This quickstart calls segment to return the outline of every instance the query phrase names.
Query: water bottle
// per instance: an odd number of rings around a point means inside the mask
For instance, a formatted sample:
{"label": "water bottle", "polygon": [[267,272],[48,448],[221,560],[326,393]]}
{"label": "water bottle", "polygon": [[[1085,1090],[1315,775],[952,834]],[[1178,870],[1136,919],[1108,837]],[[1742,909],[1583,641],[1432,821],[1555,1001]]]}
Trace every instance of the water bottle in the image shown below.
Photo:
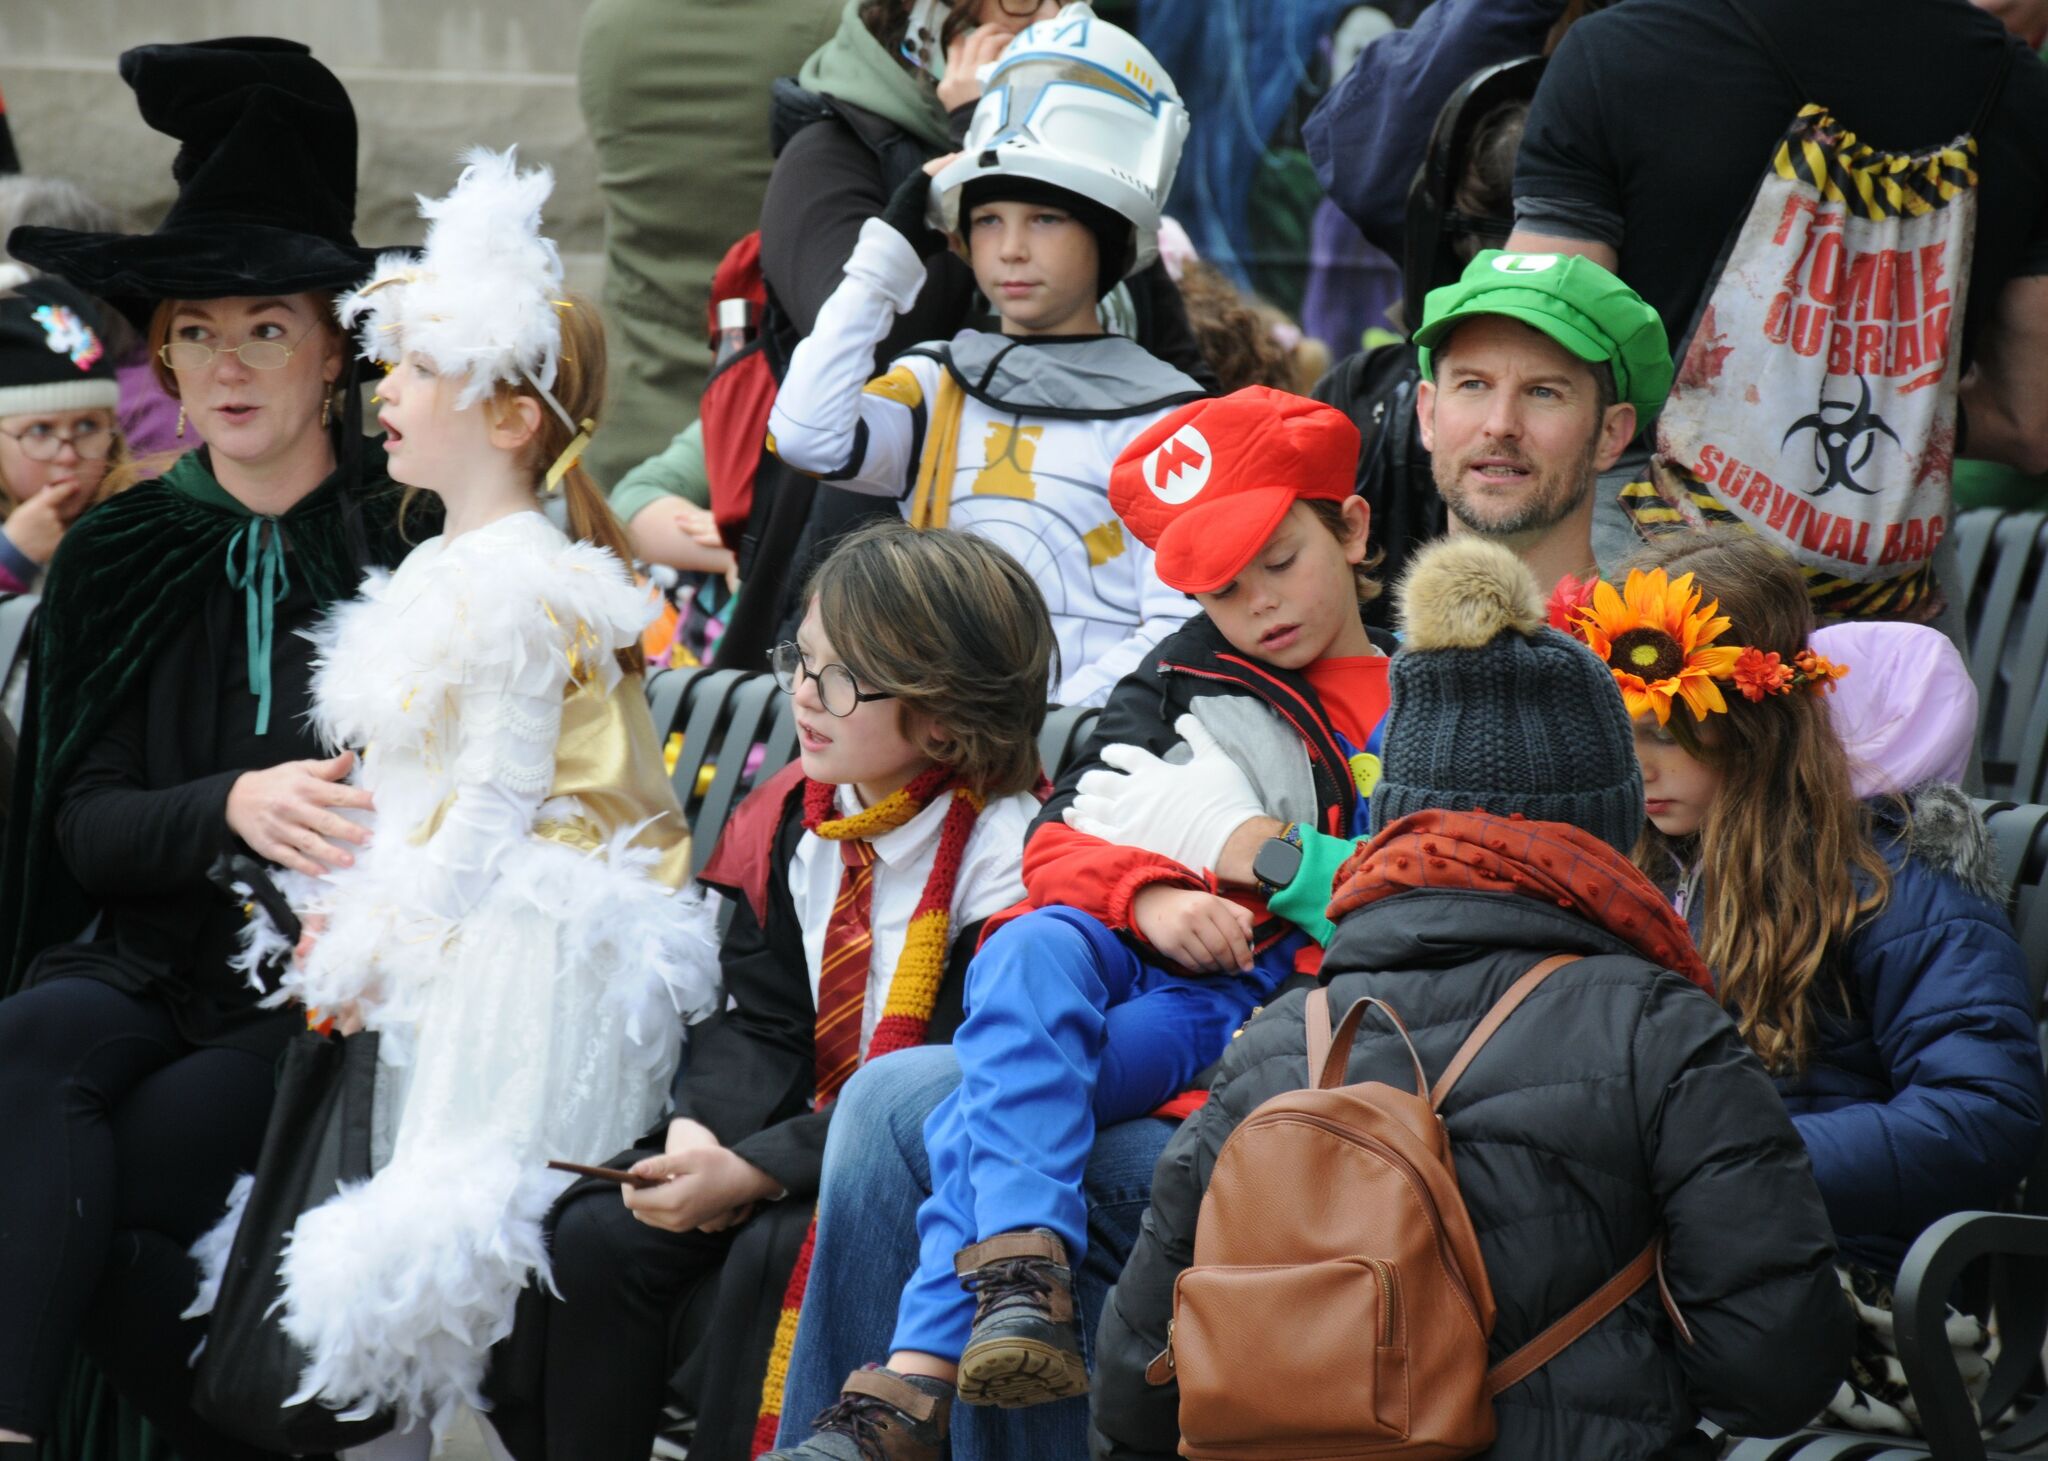
{"label": "water bottle", "polygon": [[716,314],[718,330],[713,370],[722,368],[751,341],[753,333],[753,303],[743,298],[729,298],[718,301]]}

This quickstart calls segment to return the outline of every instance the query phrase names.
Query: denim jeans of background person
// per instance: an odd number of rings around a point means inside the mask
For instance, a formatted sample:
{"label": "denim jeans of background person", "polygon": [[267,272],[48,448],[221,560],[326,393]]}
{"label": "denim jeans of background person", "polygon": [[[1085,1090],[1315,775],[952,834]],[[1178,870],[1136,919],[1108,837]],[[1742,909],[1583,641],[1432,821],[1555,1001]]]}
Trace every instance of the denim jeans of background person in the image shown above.
{"label": "denim jeans of background person", "polygon": [[[810,1435],[812,1418],[837,1400],[848,1373],[884,1350],[896,1320],[898,1300],[917,1263],[916,1211],[932,1189],[922,1130],[929,1115],[960,1082],[959,1058],[949,1047],[903,1050],[860,1070],[843,1088],[825,1153],[814,1263],[830,1279],[807,1289],[784,1397],[779,1445],[794,1445]],[[1089,1247],[1075,1277],[1083,1345],[1091,1352],[1103,1302],[1137,1237],[1156,1161],[1175,1127],[1166,1120],[1145,1118],[1100,1128],[1085,1172]],[[954,1409],[950,1451],[957,1461],[1073,1461],[1088,1454],[1088,1411],[1085,1397],[1014,1411],[971,1405]]]}

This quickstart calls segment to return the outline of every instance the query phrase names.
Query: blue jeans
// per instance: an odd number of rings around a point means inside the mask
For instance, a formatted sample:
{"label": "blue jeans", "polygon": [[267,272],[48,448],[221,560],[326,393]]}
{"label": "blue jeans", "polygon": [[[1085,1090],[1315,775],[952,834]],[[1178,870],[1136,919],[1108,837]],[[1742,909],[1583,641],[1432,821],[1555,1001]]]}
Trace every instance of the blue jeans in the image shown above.
{"label": "blue jeans", "polygon": [[[860,1070],[841,1091],[824,1158],[812,1283],[808,1284],[785,1393],[778,1444],[791,1447],[810,1436],[812,1418],[836,1400],[845,1378],[862,1364],[885,1360],[901,1294],[917,1265],[916,1214],[932,1185],[923,1139],[925,1121],[960,1082],[959,1058],[948,1047],[921,1047],[889,1055]],[[1105,1298],[1136,1241],[1156,1162],[1175,1126],[1166,1120],[1144,1118],[1102,1128],[1085,1166],[1088,1252],[1075,1274],[1082,1343],[1091,1351]],[[958,1406],[953,1409],[951,1455],[958,1461],[1073,1461],[1088,1454],[1088,1409],[1085,1397],[1019,1410]]]}
{"label": "blue jeans", "polygon": [[1271,986],[1262,973],[1191,979],[1148,962],[1101,922],[1078,910],[1050,906],[1005,924],[978,953],[967,972],[966,1019],[952,1041],[962,1074],[958,1089],[939,1103],[923,1130],[933,1193],[916,1214],[921,1261],[902,1297],[892,1347],[956,1360],[967,1345],[975,1305],[955,1274],[954,1257],[963,1248],[1003,1233],[1047,1228],[1061,1238],[1073,1263],[1084,1260],[1089,1240],[1081,1180],[1098,1128],[1141,1117],[1183,1090],[1214,1059]]}

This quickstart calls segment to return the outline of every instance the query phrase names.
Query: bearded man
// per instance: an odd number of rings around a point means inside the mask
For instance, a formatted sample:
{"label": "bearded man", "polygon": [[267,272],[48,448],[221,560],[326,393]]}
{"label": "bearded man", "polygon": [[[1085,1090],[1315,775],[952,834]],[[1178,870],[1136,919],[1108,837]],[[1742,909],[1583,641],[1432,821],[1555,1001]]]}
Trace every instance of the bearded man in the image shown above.
{"label": "bearded man", "polygon": [[1588,257],[1560,254],[1523,254],[1491,250],[1475,255],[1458,282],[1430,292],[1416,336],[1423,378],[1416,401],[1421,440],[1431,453],[1434,482],[1448,509],[1451,533],[1468,532],[1501,542],[1527,561],[1546,591],[1568,573],[1583,579],[1596,572],[1592,535],[1595,479],[1614,462],[1669,393],[1673,371],[1662,319],[1633,289]]}

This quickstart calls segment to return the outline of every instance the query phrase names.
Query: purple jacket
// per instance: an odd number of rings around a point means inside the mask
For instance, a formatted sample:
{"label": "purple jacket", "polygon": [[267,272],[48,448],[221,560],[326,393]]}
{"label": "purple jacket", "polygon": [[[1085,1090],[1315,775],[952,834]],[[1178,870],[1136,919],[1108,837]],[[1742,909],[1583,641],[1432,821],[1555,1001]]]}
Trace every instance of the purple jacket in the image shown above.
{"label": "purple jacket", "polygon": [[116,372],[120,390],[118,422],[132,456],[141,456],[178,449],[185,445],[176,435],[176,423],[179,410],[178,402],[164,391],[154,377],[145,347],[138,347],[137,353],[119,365]]}

